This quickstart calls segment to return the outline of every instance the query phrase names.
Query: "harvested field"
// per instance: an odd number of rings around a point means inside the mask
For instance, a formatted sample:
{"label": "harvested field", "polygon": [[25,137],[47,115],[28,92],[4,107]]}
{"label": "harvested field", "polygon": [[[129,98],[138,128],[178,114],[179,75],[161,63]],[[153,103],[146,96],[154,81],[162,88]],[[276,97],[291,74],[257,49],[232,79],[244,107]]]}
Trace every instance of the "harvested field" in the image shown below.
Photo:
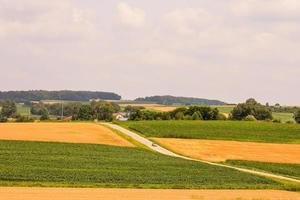
{"label": "harvested field", "polygon": [[132,147],[133,145],[124,139],[119,136],[109,129],[103,126],[95,124],[83,123],[5,123],[0,125],[0,140],[12,140],[35,141],[55,142],[78,143],[103,144],[119,146],[125,146]]}
{"label": "harvested field", "polygon": [[299,154],[300,150],[300,145],[296,144],[276,144],[264,143],[246,142],[226,141],[210,140],[188,139],[161,138],[160,138],[154,138],[155,141],[172,150],[176,152],[193,158],[215,162],[222,162],[228,160],[240,160],[259,161],[263,162],[284,163],[300,163],[300,158]]}
{"label": "harvested field", "polygon": [[87,200],[85,199],[94,200],[102,199],[109,200],[158,200],[170,200],[168,199],[177,200],[225,200],[252,200],[256,199],[267,200],[300,200],[300,194],[298,193],[284,191],[266,190],[260,191],[262,190],[156,190],[134,189],[84,189],[78,188],[74,189],[60,188],[0,188],[0,195],[3,199],[8,200],[62,200],[70,199],[75,200]]}
{"label": "harvested field", "polygon": [[166,106],[158,104],[120,104],[120,106],[124,107],[128,106],[139,107],[143,107],[149,110],[151,110],[163,112],[167,112],[175,110],[178,107],[174,106]]}

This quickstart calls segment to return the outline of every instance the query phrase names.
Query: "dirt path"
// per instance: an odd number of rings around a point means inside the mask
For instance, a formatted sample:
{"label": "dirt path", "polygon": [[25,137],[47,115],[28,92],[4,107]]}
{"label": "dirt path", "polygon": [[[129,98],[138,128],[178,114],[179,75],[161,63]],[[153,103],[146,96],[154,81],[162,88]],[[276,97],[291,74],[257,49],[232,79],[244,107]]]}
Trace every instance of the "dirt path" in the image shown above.
{"label": "dirt path", "polygon": [[105,127],[98,124],[86,123],[4,123],[0,125],[0,140],[14,140],[33,141],[56,142],[77,143],[100,144],[104,144],[118,146],[126,146],[133,147],[133,145],[126,140],[122,138],[109,129]]}
{"label": "dirt path", "polygon": [[300,200],[300,194],[298,193],[284,191],[264,190],[156,190],[134,189],[92,189],[70,188],[8,188],[2,187],[0,190],[0,198],[4,200],[76,200],[171,200],[169,199],[176,200],[255,200]]}
{"label": "dirt path", "polygon": [[244,142],[229,141],[213,140],[189,139],[163,138],[153,138],[153,140],[174,151],[181,154],[197,159],[205,160],[213,162],[222,162],[228,160],[240,160],[259,161],[263,162],[286,163],[291,163],[300,164],[300,158],[299,154],[300,150],[300,144],[274,144],[266,143]]}
{"label": "dirt path", "polygon": [[300,183],[300,180],[283,176],[277,175],[271,173],[261,172],[253,170],[246,169],[238,167],[235,167],[223,164],[216,163],[202,160],[196,159],[191,158],[174,153],[158,145],[153,145],[153,142],[152,142],[148,139],[141,136],[135,133],[120,126],[114,124],[108,123],[104,124],[123,133],[140,143],[157,152],[166,155],[174,157],[181,158],[186,160],[190,160],[208,164],[210,165],[228,168],[236,170],[243,172],[254,174],[271,178],[274,178],[293,182],[298,183]]}

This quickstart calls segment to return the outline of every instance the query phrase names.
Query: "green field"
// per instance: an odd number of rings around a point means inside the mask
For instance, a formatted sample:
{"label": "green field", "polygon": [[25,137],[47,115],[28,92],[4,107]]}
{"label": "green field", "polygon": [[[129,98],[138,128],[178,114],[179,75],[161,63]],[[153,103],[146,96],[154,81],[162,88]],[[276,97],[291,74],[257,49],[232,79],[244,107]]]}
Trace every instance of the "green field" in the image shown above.
{"label": "green field", "polygon": [[29,115],[30,113],[30,107],[24,105],[18,104],[17,105],[17,113],[21,115]]}
{"label": "green field", "polygon": [[229,105],[226,105],[222,106],[211,106],[209,107],[216,108],[219,110],[219,112],[224,113],[230,113],[233,109],[235,106]]}
{"label": "green field", "polygon": [[280,119],[282,123],[283,122],[284,123],[288,121],[292,121],[295,122],[294,118],[294,114],[292,113],[283,113],[273,112],[275,113],[271,113],[273,114],[273,118],[276,119]]}
{"label": "green field", "polygon": [[300,164],[289,164],[273,163],[269,163],[250,161],[233,160],[229,160],[225,162],[227,163],[226,164],[242,167],[252,169],[268,172],[271,172],[275,174],[288,176],[294,178],[300,179]]}
{"label": "green field", "polygon": [[178,138],[202,139],[223,140],[248,141],[275,143],[291,143],[300,144],[300,125],[294,124],[284,124],[265,122],[255,122],[233,121],[129,121],[120,123],[119,124],[125,127],[138,132],[148,137]]}
{"label": "green field", "polygon": [[101,145],[75,144],[32,142],[8,141],[0,141],[0,185],[13,186],[53,186],[57,187],[61,186],[72,187],[124,187],[147,188],[284,188],[282,184],[269,179],[229,169],[205,164],[197,162],[184,160],[161,155],[139,148],[132,148],[116,147]]}

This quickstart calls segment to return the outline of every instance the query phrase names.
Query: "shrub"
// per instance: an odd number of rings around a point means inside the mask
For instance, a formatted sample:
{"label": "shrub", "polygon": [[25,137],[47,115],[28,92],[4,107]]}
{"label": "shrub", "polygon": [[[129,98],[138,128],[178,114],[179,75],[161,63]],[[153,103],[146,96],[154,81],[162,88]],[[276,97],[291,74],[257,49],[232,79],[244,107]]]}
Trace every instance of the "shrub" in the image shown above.
{"label": "shrub", "polygon": [[192,119],[195,120],[201,120],[202,118],[202,116],[200,112],[196,112],[192,115]]}
{"label": "shrub", "polygon": [[34,119],[28,116],[19,116],[16,118],[16,122],[34,122]]}
{"label": "shrub", "polygon": [[281,119],[275,119],[271,122],[276,123],[281,123]]}
{"label": "shrub", "polygon": [[294,118],[296,122],[296,123],[300,124],[300,110],[299,110],[294,114]]}
{"label": "shrub", "polygon": [[247,116],[242,120],[247,121],[256,121],[257,120],[253,115],[249,115]]}
{"label": "shrub", "polygon": [[285,122],[287,123],[285,124],[294,124],[295,122],[290,120]]}

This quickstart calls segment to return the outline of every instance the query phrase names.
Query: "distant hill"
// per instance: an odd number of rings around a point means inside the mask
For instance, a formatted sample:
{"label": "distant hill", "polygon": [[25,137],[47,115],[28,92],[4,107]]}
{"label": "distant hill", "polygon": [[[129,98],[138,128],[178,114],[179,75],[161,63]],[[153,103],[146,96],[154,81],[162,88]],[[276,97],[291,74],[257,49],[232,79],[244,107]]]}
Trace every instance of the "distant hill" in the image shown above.
{"label": "distant hill", "polygon": [[72,91],[68,90],[56,91],[34,90],[30,90],[32,91],[9,91],[1,92],[0,90],[0,100],[8,100],[6,99],[12,100],[18,102],[39,101],[44,100],[56,100],[77,101],[88,101],[91,99],[115,100],[120,100],[121,98],[122,97],[117,94],[108,92],[104,92],[82,91]]}
{"label": "distant hill", "polygon": [[186,105],[200,104],[209,105],[224,105],[227,103],[217,100],[212,100],[200,98],[183,97],[167,96],[150,96],[152,97],[138,98],[134,100],[137,101],[141,101],[150,102],[167,105],[179,104]]}

